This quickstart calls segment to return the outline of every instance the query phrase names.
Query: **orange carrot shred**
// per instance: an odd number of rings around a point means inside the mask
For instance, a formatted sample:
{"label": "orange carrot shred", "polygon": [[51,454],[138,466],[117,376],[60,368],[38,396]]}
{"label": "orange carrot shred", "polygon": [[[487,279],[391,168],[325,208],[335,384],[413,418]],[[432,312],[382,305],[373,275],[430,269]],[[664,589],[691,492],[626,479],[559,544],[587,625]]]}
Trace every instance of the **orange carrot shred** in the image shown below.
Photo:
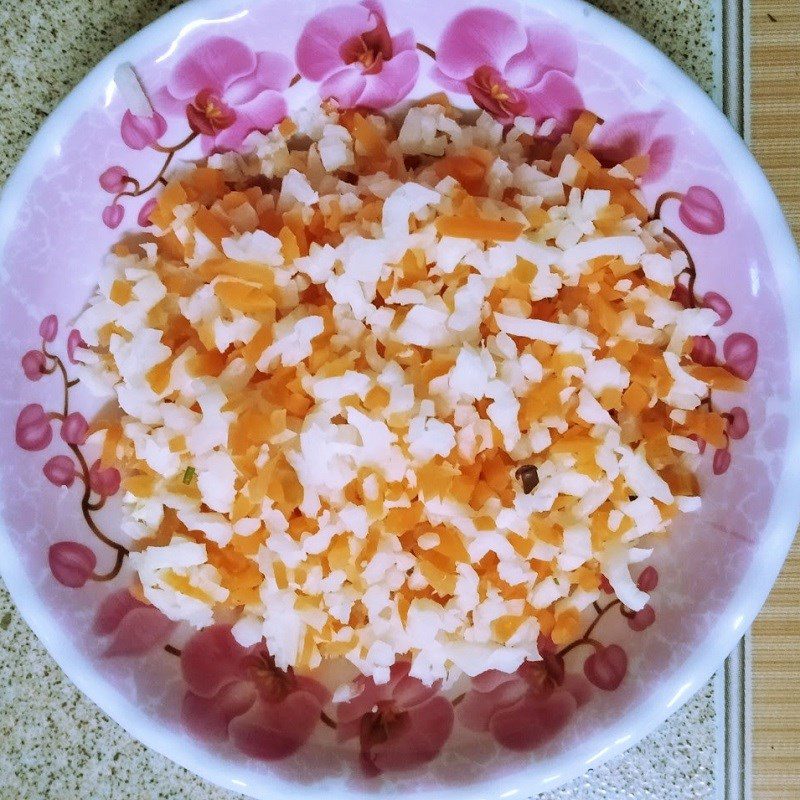
{"label": "orange carrot shred", "polygon": [[436,219],[435,225],[439,234],[443,236],[450,236],[458,238],[465,238],[480,239],[492,241],[512,241],[518,238],[525,229],[525,225],[519,222],[500,220],[492,220],[478,217],[456,216],[443,216]]}

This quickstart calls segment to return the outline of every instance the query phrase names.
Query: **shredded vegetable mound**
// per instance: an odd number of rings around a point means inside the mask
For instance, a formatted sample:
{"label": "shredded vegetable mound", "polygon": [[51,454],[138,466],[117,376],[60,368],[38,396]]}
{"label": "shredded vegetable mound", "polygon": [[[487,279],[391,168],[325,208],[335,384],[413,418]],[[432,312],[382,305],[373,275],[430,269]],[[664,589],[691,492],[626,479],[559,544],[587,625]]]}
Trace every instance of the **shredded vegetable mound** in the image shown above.
{"label": "shredded vegetable mound", "polygon": [[79,328],[91,349],[80,379],[116,399],[121,414],[94,423],[103,434],[103,462],[123,465],[125,530],[143,596],[170,617],[201,628],[224,618],[245,647],[264,639],[278,667],[311,670],[330,658],[343,660],[381,684],[398,658],[411,660],[411,674],[428,684],[494,669],[510,672],[538,656],[540,633],[562,646],[581,635],[580,615],[609,585],[628,609],[641,610],[649,597],[631,581],[630,564],[644,561],[676,513],[699,508],[697,437],[713,443],[723,436],[724,420],[703,402],[711,388],[737,388],[727,370],[691,363],[692,337],[706,334],[718,318],[711,308],[686,308],[669,298],[687,260],[645,211],[637,185],[647,157],[609,166],[591,154],[591,136],[598,120],[585,111],[569,134],[521,118],[505,129],[485,115],[465,119],[442,98],[433,98],[395,120],[325,106],[303,110],[268,134],[252,134],[243,153],[218,154],[175,170],[159,198],[145,242],[116,246]]}

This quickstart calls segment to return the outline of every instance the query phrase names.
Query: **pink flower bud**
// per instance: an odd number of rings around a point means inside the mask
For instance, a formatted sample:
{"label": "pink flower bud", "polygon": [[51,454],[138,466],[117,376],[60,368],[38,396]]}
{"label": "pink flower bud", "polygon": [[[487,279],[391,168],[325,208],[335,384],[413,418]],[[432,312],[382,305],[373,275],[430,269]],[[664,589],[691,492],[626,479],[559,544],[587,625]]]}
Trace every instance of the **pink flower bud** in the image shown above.
{"label": "pink flower bud", "polygon": [[730,438],[737,440],[746,436],[749,431],[749,422],[747,412],[742,408],[737,406],[730,409],[728,413],[729,419],[727,428],[727,432]]}
{"label": "pink flower bud", "polygon": [[63,541],[51,546],[48,553],[48,562],[53,575],[59,583],[71,588],[81,588],[91,577],[96,565],[96,557],[93,551],[84,545],[75,542]]}
{"label": "pink flower bud", "polygon": [[714,366],[716,363],[716,344],[707,336],[695,336],[693,339],[693,346],[691,352],[691,357],[693,361],[701,365],[708,366]]}
{"label": "pink flower bud", "polygon": [[123,206],[117,203],[106,206],[103,210],[101,216],[103,222],[109,229],[116,229],[121,223],[124,217],[125,212]]}
{"label": "pink flower bud", "polygon": [[45,463],[43,470],[45,477],[52,483],[57,486],[71,487],[74,482],[77,473],[74,462],[69,456],[64,455],[60,455],[52,458]]}
{"label": "pink flower bud", "polygon": [[728,301],[721,295],[715,292],[707,292],[703,298],[703,305],[715,311],[719,315],[719,319],[714,326],[720,326],[726,323],[730,318],[732,314],[732,309]]}
{"label": "pink flower bud", "polygon": [[691,434],[688,438],[689,438],[697,442],[700,455],[704,454],[707,444],[706,440],[700,437],[695,434]]}
{"label": "pink flower bud", "polygon": [[691,295],[687,287],[681,283],[676,283],[671,296],[671,300],[678,303],[686,308],[691,307]]}
{"label": "pink flower bud", "polygon": [[39,332],[42,339],[47,342],[52,342],[56,337],[58,330],[58,320],[56,315],[52,314],[45,317],[40,323]]}
{"label": "pink flower bud", "polygon": [[686,192],[680,204],[679,211],[679,218],[688,229],[696,233],[704,235],[711,235],[720,233],[725,227],[724,211],[721,202],[714,192],[704,186],[692,186]]}
{"label": "pink flower bud", "polygon": [[627,620],[629,627],[633,630],[637,632],[643,631],[649,627],[654,623],[656,616],[654,608],[647,603],[644,608],[637,612]]}
{"label": "pink flower bud", "polygon": [[45,370],[46,363],[44,354],[39,350],[30,350],[24,354],[21,360],[21,364],[25,375],[29,380],[34,381],[40,380]]}
{"label": "pink flower bud", "polygon": [[89,478],[91,490],[104,497],[111,496],[117,493],[119,490],[121,482],[121,476],[117,469],[112,467],[102,468],[99,458],[92,465],[89,472]]}
{"label": "pink flower bud", "polygon": [[166,132],[167,124],[163,116],[155,112],[152,117],[147,117],[135,115],[128,109],[123,116],[120,130],[122,139],[129,148],[136,150],[142,150],[153,145]]}
{"label": "pink flower bud", "polygon": [[613,644],[606,647],[598,646],[593,654],[587,658],[584,664],[584,672],[588,680],[600,689],[607,691],[612,691],[618,688],[627,673],[628,661],[625,651],[619,645]]}
{"label": "pink flower bud", "polygon": [[719,449],[715,451],[712,463],[712,468],[715,475],[721,475],[725,473],[730,466],[732,460],[730,451],[727,449]]}
{"label": "pink flower bud", "polygon": [[137,219],[138,224],[142,227],[147,227],[151,225],[150,215],[157,205],[157,200],[154,198],[150,198],[142,207],[139,212]]}
{"label": "pink flower bud", "polygon": [[48,446],[52,439],[52,430],[49,418],[40,404],[29,404],[23,408],[18,417],[15,430],[16,442],[21,448],[30,451],[42,450]]}
{"label": "pink flower bud", "polygon": [[128,177],[128,172],[124,167],[117,165],[108,168],[99,176],[99,184],[104,191],[114,194],[124,191]]}
{"label": "pink flower bud", "polygon": [[659,577],[656,568],[652,566],[647,566],[638,577],[637,586],[641,591],[649,593],[655,590],[658,584]]}
{"label": "pink flower bud", "polygon": [[88,423],[83,415],[79,412],[73,412],[66,416],[61,425],[61,438],[68,444],[77,445],[81,445],[85,442],[88,432]]}
{"label": "pink flower bud", "polygon": [[68,357],[71,363],[82,363],[75,357],[77,348],[85,348],[88,346],[77,329],[73,329],[69,333],[66,346]]}
{"label": "pink flower bud", "polygon": [[755,369],[758,353],[758,345],[756,340],[749,334],[739,332],[729,335],[723,345],[723,353],[727,368],[735,375],[745,380],[751,377]]}

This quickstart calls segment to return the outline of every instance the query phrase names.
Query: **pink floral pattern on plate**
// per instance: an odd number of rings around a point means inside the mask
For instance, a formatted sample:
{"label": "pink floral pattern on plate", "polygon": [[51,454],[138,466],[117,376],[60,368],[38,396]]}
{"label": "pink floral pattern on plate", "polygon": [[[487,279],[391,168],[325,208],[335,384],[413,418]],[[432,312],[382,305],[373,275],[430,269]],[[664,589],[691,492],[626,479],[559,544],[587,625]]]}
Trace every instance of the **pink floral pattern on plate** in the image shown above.
{"label": "pink floral pattern on plate", "polygon": [[374,776],[386,771],[413,769],[435,758],[449,737],[453,726],[454,715],[452,703],[440,694],[438,683],[428,687],[416,678],[409,676],[410,662],[398,662],[391,667],[389,682],[377,686],[373,679],[361,676],[357,682],[355,698],[337,705],[338,739],[343,742],[358,737],[361,767],[367,776]]}
{"label": "pink floral pattern on plate", "polygon": [[286,116],[287,106],[281,92],[288,87],[294,74],[294,65],[285,55],[266,51],[254,52],[246,45],[230,37],[217,36],[203,41],[176,64],[166,85],[156,94],[156,105],[176,116],[184,115],[192,132],[201,137],[202,150],[206,153],[239,149],[246,137],[255,130],[268,131]]}
{"label": "pink floral pattern on plate", "polygon": [[299,73],[304,78],[319,83],[319,94],[322,99],[334,99],[344,107],[363,107],[373,109],[384,109],[396,104],[406,97],[415,85],[419,70],[419,57],[413,31],[408,29],[393,35],[389,30],[384,9],[376,0],[366,0],[360,4],[334,6],[314,16],[305,26],[297,44],[295,56]]}
{"label": "pink floral pattern on plate", "polygon": [[609,165],[618,164],[638,155],[646,155],[649,159],[648,169],[642,177],[645,182],[658,180],[667,174],[672,164],[676,143],[674,137],[665,134],[657,135],[657,129],[664,115],[659,111],[643,113],[633,113],[620,116],[603,124],[598,135],[593,141],[593,152],[605,163]]}
{"label": "pink floral pattern on plate", "polygon": [[[366,775],[412,768],[435,758],[450,736],[456,715],[452,701],[409,675],[410,663],[395,663],[387,685],[360,677],[355,698],[337,706],[335,723],[322,709],[330,697],[318,682],[279,668],[263,645],[241,648],[227,626],[216,625],[194,635],[181,652],[166,642],[175,624],[122,589],[109,596],[99,609],[94,632],[113,637],[106,656],[136,655],[161,645],[179,657],[187,691],[183,701],[183,720],[192,734],[209,741],[227,740],[242,753],[264,760],[286,758],[308,741],[322,718],[341,742],[358,739],[360,764]],[[449,90],[471,96],[476,105],[506,123],[523,114],[569,126],[584,104],[573,79],[578,63],[577,44],[560,27],[524,26],[508,14],[484,8],[462,12],[445,28],[434,57],[434,78]],[[156,93],[161,111],[186,118],[191,133],[173,149],[157,143],[168,127],[160,113],[144,119],[126,111],[121,121],[121,138],[130,147],[167,153],[159,181],[177,152],[199,136],[204,153],[237,149],[253,130],[267,130],[285,118],[287,106],[279,91],[291,84],[294,67],[284,55],[254,50],[230,37],[216,36],[200,42],[177,62],[166,85]],[[490,671],[474,679],[468,693],[456,699],[459,720],[470,730],[489,733],[500,745],[525,752],[553,739],[591,695],[590,683],[604,691],[616,691],[628,673],[628,654],[618,643],[603,644],[592,636],[599,622],[619,601],[595,606],[596,617],[577,641],[559,651],[548,637],[539,637],[543,662],[525,664],[512,675]],[[313,17],[303,29],[295,52],[300,77],[320,82],[319,94],[344,106],[387,107],[406,96],[417,80],[419,58],[411,30],[391,36],[382,7],[372,1],[360,5],[336,6]],[[95,551],[77,541],[61,541],[49,548],[49,565],[56,580],[71,588],[115,578],[128,551],[99,530],[92,517],[120,487],[119,471],[96,460],[89,468],[81,450],[90,429],[84,414],[69,410],[70,381],[63,361],[46,349],[58,335],[58,319],[51,313],[40,324],[41,347],[24,353],[20,367],[31,382],[58,371],[64,382],[63,412],[46,412],[40,404],[27,404],[18,417],[15,437],[23,450],[42,450],[51,443],[53,422],[73,455],[55,455],[42,468],[49,483],[66,488],[82,481],[84,518],[94,535],[116,552],[112,571],[98,575]],[[666,136],[653,136],[662,113],[629,115],[601,128],[595,142],[602,157],[616,164],[641,155],[649,157],[648,179],[660,179],[669,171],[675,142]],[[655,202],[653,219],[660,219],[666,204],[677,201],[679,222],[694,235],[715,236],[726,229],[723,205],[712,189],[695,184],[684,191],[664,191]],[[665,226],[664,231],[686,255],[687,267],[676,279],[673,297],[688,307],[704,305],[717,311],[721,326],[733,316],[732,306],[718,291],[696,297],[697,270],[690,251],[678,233]],[[747,381],[757,363],[757,342],[748,333],[730,333],[723,346],[725,368]],[[731,466],[730,442],[749,433],[748,413],[737,405],[727,413],[726,446],[715,450],[711,469],[720,476]],[[108,217],[120,197],[144,192],[123,166],[111,166],[99,176],[102,190],[116,193]],[[632,631],[645,631],[656,619],[651,605],[636,613],[619,606]],[[581,676],[566,673],[565,656],[582,645],[591,646]],[[694,355],[702,364],[717,365],[716,346],[708,336],[696,340]],[[83,343],[77,330],[67,338],[68,361],[75,362]],[[650,567],[639,577],[640,588],[655,589],[658,574]]]}
{"label": "pink floral pattern on plate", "polygon": [[540,122],[546,119],[555,119],[563,129],[568,129],[584,106],[581,94],[574,80],[578,60],[577,43],[562,27],[554,25],[533,25],[525,27],[511,15],[492,9],[476,8],[463,12],[452,20],[443,33],[437,48],[434,77],[446,90],[470,95],[478,107],[484,109],[501,122],[511,122],[517,115],[529,116]]}
{"label": "pink floral pattern on plate", "polygon": [[[664,97],[639,101],[635,84],[610,106],[595,105],[606,89],[592,71],[598,58],[611,65],[610,51],[586,34],[579,38],[551,14],[441,2],[423,26],[399,4],[368,2],[330,5],[274,36],[268,25],[268,3],[247,22],[227,25],[212,37],[202,31],[179,37],[164,64],[146,59],[135,67],[153,110],[145,116],[115,104],[94,130],[85,126],[73,139],[105,155],[92,201],[58,206],[64,188],[53,171],[29,209],[56,207],[66,220],[81,213],[81,233],[91,232],[99,214],[108,230],[123,226],[130,203],[137,226],[146,227],[159,190],[177,159],[239,149],[252,131],[268,131],[288,114],[291,87],[303,81],[314,92],[343,106],[385,109],[443,88],[456,104],[473,104],[506,125],[519,113],[554,122],[554,134],[567,130],[584,107],[606,119],[589,144],[607,163],[648,156],[642,199],[687,257],[687,268],[677,277],[673,298],[688,307],[704,306],[717,312],[719,334],[695,339],[695,357],[700,363],[721,366],[748,383],[748,390],[725,410],[725,444],[705,454],[711,500],[700,521],[725,547],[702,540],[708,567],[689,581],[674,562],[664,574],[671,591],[635,614],[612,597],[587,611],[581,638],[559,650],[547,636],[539,640],[543,660],[510,674],[486,672],[455,693],[421,685],[403,662],[393,665],[388,685],[357,677],[354,697],[336,705],[320,681],[279,669],[263,644],[243,649],[225,625],[189,632],[134,596],[124,570],[127,548],[115,540],[107,512],[122,483],[118,470],[91,454],[89,410],[72,408],[82,397],[72,370],[85,346],[77,330],[70,331],[58,355],[58,316],[50,312],[38,326],[39,346],[15,340],[0,344],[5,364],[16,367],[15,401],[24,396],[5,455],[55,497],[66,497],[70,509],[30,536],[26,520],[34,508],[24,495],[10,513],[12,537],[32,574],[42,562],[53,579],[38,581],[51,609],[80,641],[91,628],[103,657],[99,670],[123,684],[132,675],[156,668],[163,682],[181,686],[166,704],[147,687],[146,701],[158,717],[178,708],[185,728],[215,751],[223,745],[252,760],[298,764],[309,774],[320,743],[376,779],[401,773],[406,787],[415,787],[477,734],[491,764],[509,764],[514,753],[536,751],[539,757],[579,741],[588,720],[616,719],[642,683],[655,679],[687,646],[682,632],[702,629],[694,599],[713,570],[720,599],[755,548],[786,438],[787,419],[767,413],[764,395],[786,396],[785,346],[774,282],[751,216],[710,145],[683,136],[690,125]],[[49,289],[50,275],[39,285],[24,286],[28,305],[20,308],[11,294],[2,300],[29,331],[31,308],[57,309],[62,319],[71,317],[86,297],[82,290]],[[22,276],[31,262],[30,244],[48,219],[33,215],[21,218],[9,263]],[[34,253],[36,263],[56,262],[75,239],[74,231],[53,227],[53,241]],[[730,519],[723,515],[726,486],[754,475]],[[83,184],[93,161],[83,152],[69,164],[70,190]],[[654,591],[659,573],[649,566],[638,577],[640,589]],[[758,266],[761,286],[753,291],[743,273],[751,262]],[[752,336],[769,314],[777,317],[769,337]],[[91,245],[91,258],[98,260],[111,239]],[[80,628],[75,622],[88,607],[95,616]],[[717,249],[728,257],[724,269],[714,261]],[[664,626],[657,637],[647,636],[653,625]]]}
{"label": "pink floral pattern on plate", "polygon": [[228,740],[241,752],[252,757],[268,761],[285,758],[297,751],[310,737],[320,721],[323,705],[330,699],[327,690],[314,679],[278,669],[264,644],[245,649],[237,643],[228,626],[216,625],[194,634],[180,655],[182,673],[188,688],[183,701],[183,718],[189,730],[202,739],[213,741]]}

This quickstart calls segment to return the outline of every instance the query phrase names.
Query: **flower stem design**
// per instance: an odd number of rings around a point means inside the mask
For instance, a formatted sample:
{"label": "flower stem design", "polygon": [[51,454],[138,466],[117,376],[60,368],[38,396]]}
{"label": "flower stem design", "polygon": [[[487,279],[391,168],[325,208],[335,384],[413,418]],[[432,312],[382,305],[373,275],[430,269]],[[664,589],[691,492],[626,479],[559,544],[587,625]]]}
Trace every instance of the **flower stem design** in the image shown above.
{"label": "flower stem design", "polygon": [[436,61],[436,52],[430,47],[422,43],[417,42],[416,47],[419,51],[430,57],[432,60]]}
{"label": "flower stem design", "polygon": [[682,193],[675,191],[668,191],[663,193],[662,193],[656,201],[653,215],[655,219],[660,219],[662,208],[665,202],[670,199],[682,200],[684,196]]}
{"label": "flower stem design", "polygon": [[156,144],[152,146],[154,150],[166,154],[165,160],[157,175],[148,184],[143,187],[134,179],[128,179],[136,184],[134,190],[124,190],[115,195],[114,200],[115,202],[123,197],[138,197],[148,193],[160,183],[164,181],[164,176],[172,162],[177,152],[189,145],[199,134],[193,131],[185,139],[173,146],[163,146]]}
{"label": "flower stem design", "polygon": [[[56,486],[67,488],[72,486],[76,479],[82,483],[81,510],[86,525],[96,538],[115,552],[114,563],[108,571],[96,571],[96,555],[87,546],[74,542],[60,542],[50,548],[49,562],[54,575],[61,583],[76,589],[89,580],[104,582],[112,580],[119,574],[129,550],[105,534],[94,520],[94,513],[103,509],[108,497],[118,491],[120,483],[119,472],[113,468],[103,468],[100,460],[90,466],[82,449],[89,432],[89,425],[82,413],[70,411],[70,390],[80,382],[79,378],[70,378],[64,359],[47,348],[55,339],[59,323],[53,314],[42,324],[43,329],[47,325],[38,350],[29,351],[22,359],[23,369],[29,380],[39,380],[42,376],[60,374],[62,388],[61,411],[47,411],[38,404],[27,406],[20,415],[17,425],[17,442],[26,450],[44,450],[53,439],[52,427],[60,424],[60,437],[70,450],[74,459],[66,455],[57,455],[48,460],[43,469],[45,477]],[[70,360],[76,363],[76,350],[84,345],[78,330],[69,333],[66,350]]]}
{"label": "flower stem design", "polygon": [[[675,279],[675,288],[672,298],[688,309],[707,308],[715,311],[719,318],[717,326],[726,324],[732,315],[731,305],[721,294],[711,291],[699,298],[696,294],[697,268],[691,252],[681,235],[663,223],[662,213],[665,203],[673,200],[678,202],[677,216],[681,224],[694,235],[711,236],[722,233],[725,228],[725,216],[722,204],[716,194],[707,187],[694,185],[684,192],[664,191],[656,200],[650,221],[661,221],[664,235],[686,256],[687,265]],[[717,347],[711,336],[693,337],[692,359],[702,366],[722,366],[734,376],[748,381],[757,362],[757,342],[750,334],[732,333],[723,344],[724,363],[720,364],[716,357]],[[722,415],[725,421],[724,445],[715,451],[713,459],[713,471],[716,476],[726,472],[731,462],[730,446],[732,439],[744,438],[750,428],[745,410],[736,407],[736,416],[730,413]],[[701,407],[712,413],[716,411],[711,389],[708,396],[701,399]],[[705,447],[705,440],[698,439],[701,455]],[[688,279],[685,284],[680,280],[685,273]]]}
{"label": "flower stem design", "polygon": [[79,379],[70,380],[67,375],[66,368],[61,358],[49,352],[43,341],[42,346],[42,351],[47,359],[52,362],[52,367],[47,370],[43,370],[43,374],[51,374],[57,369],[61,372],[64,387],[63,396],[63,418],[69,414],[69,389],[78,383]]}
{"label": "flower stem design", "polygon": [[608,603],[605,607],[601,607],[596,601],[593,605],[596,611],[596,617],[589,626],[580,638],[571,643],[560,650],[557,655],[562,658],[570,652],[580,646],[585,645],[590,645],[596,649],[603,648],[601,644],[591,637],[595,629],[603,617],[612,609],[617,606],[621,606],[621,602],[618,598]]}
{"label": "flower stem design", "polygon": [[664,233],[687,255],[688,267],[684,270],[688,276],[688,284],[687,284],[689,307],[693,308],[697,307],[697,302],[694,290],[697,276],[696,266],[688,248],[678,235],[668,227],[664,226]]}
{"label": "flower stem design", "polygon": [[338,728],[337,724],[324,710],[320,712],[320,719],[323,724],[330,728],[334,730]]}

